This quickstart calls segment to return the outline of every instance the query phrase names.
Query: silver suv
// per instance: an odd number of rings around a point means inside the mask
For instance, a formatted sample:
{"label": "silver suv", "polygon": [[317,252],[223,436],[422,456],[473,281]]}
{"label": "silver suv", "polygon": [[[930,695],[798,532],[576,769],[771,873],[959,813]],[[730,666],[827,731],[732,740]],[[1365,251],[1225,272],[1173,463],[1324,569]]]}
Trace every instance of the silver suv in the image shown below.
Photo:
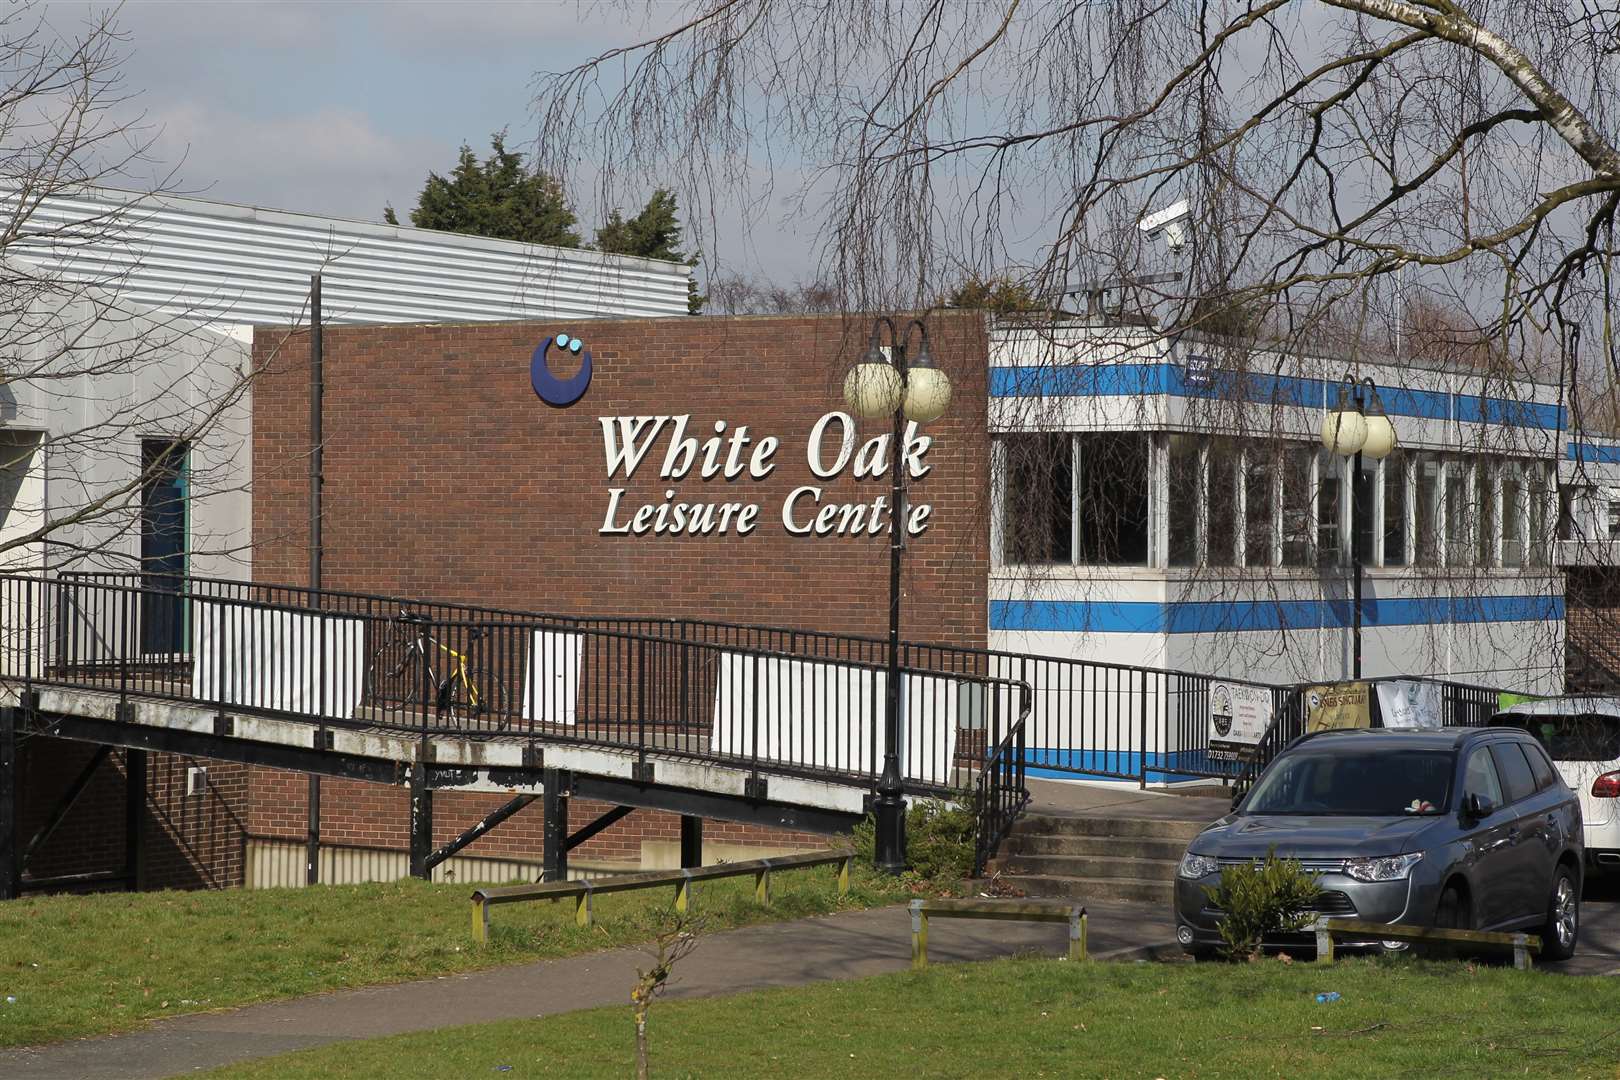
{"label": "silver suv", "polygon": [[[1573,955],[1578,937],[1583,845],[1580,805],[1536,741],[1525,731],[1503,728],[1453,728],[1428,731],[1363,730],[1322,732],[1297,739],[1270,764],[1232,813],[1209,826],[1190,843],[1179,867],[1174,906],[1180,943],[1192,954],[1206,953],[1219,944],[1218,911],[1204,888],[1217,885],[1221,868],[1262,858],[1272,849],[1319,875],[1318,913],[1389,923],[1487,930],[1530,930],[1543,936],[1543,959],[1561,960]],[[1304,935],[1272,944],[1307,944]]]}

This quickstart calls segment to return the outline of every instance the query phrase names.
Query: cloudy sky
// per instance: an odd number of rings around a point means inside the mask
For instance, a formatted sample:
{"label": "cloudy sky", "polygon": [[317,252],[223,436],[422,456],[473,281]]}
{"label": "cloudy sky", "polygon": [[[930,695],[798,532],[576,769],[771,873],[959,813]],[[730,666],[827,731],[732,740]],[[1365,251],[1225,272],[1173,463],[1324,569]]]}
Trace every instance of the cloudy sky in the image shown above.
{"label": "cloudy sky", "polygon": [[[178,168],[177,187],[212,199],[378,221],[390,201],[404,217],[429,170],[447,171],[463,141],[485,151],[492,131],[510,129],[509,146],[524,149],[534,134],[528,108],[535,74],[560,69],[655,30],[674,5],[652,2],[640,22],[577,0],[524,0],[520,2],[251,2],[247,0],[128,0],[117,18],[128,39],[123,75],[157,135],[157,149],[164,163]],[[785,222],[770,237],[726,238],[727,264],[790,283],[808,273],[807,243]],[[57,1],[42,11],[61,32],[72,33],[97,7]],[[587,203],[579,208],[587,226],[598,211]]]}

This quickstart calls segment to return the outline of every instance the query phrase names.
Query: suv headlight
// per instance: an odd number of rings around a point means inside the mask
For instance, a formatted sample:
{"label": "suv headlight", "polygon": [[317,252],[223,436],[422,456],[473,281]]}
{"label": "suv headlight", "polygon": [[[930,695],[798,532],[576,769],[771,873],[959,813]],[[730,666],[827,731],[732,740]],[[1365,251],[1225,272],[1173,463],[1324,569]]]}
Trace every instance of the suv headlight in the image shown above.
{"label": "suv headlight", "polygon": [[1219,872],[1219,863],[1214,857],[1196,854],[1189,851],[1184,855],[1179,868],[1179,876],[1190,879],[1197,879]]}
{"label": "suv headlight", "polygon": [[1407,878],[1411,870],[1422,858],[1422,852],[1383,857],[1358,858],[1347,860],[1343,872],[1355,880],[1366,882],[1381,882],[1402,880]]}

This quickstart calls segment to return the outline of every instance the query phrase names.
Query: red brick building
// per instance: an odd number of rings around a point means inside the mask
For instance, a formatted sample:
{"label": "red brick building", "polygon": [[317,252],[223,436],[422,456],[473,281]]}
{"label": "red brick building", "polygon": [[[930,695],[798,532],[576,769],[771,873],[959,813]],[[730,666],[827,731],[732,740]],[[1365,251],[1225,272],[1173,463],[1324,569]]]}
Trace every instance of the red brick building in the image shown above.
{"label": "red brick building", "polygon": [[[832,317],[695,318],[329,328],[325,333],[323,587],[566,614],[689,617],[876,635],[887,629],[887,536],[868,528],[873,501],[888,494],[889,474],[866,475],[888,425],[863,423],[843,458],[842,376],[866,343],[869,320]],[[950,312],[928,319],[933,353],[954,384],[953,405],[911,450],[925,474],[911,482],[910,505],[927,508],[926,529],[909,541],[903,588],[907,637],[984,646],[990,502],[985,397],[986,320],[981,314]],[[307,779],[298,773],[151,755],[144,885],[294,884],[302,879]],[[305,584],[308,577],[309,338],[306,331],[259,331],[254,335],[252,575],[256,581]],[[399,875],[409,846],[405,789],[329,779],[323,782],[321,838],[330,849],[326,878]],[[576,867],[671,864],[678,848],[678,817],[640,810],[592,839],[572,856]],[[539,400],[529,380],[534,348],[556,332],[582,335],[594,366],[588,393],[567,408]],[[89,845],[86,838],[121,799],[109,773],[50,841],[60,869],[122,859],[121,840]],[[462,857],[506,860],[492,874],[526,872],[540,861],[542,819],[538,801],[463,851]],[[24,804],[39,805],[90,750],[39,739],[23,753]],[[441,793],[435,808],[435,843],[450,839],[504,800],[500,795]],[[821,841],[807,835],[709,823],[705,839],[711,858],[731,844],[786,846]],[[673,534],[674,504],[714,505],[709,535]],[[651,443],[637,466],[609,461],[626,437]],[[209,770],[200,794],[187,794],[187,768]],[[576,826],[602,808],[575,803]]]}

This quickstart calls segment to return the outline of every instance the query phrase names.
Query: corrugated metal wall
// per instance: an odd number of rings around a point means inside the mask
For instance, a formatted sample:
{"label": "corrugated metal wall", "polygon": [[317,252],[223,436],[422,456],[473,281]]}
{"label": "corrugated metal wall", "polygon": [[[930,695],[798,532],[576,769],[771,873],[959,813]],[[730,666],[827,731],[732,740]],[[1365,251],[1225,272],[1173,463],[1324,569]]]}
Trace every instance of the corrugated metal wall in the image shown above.
{"label": "corrugated metal wall", "polygon": [[[330,324],[468,321],[685,315],[689,269],[673,263],[182,198],[100,189],[77,196],[53,195],[41,200],[6,251],[64,279],[107,287],[125,301],[208,324],[287,325],[304,321],[310,273],[322,272],[324,316]],[[0,215],[17,218],[22,203],[14,192],[0,192]]]}
{"label": "corrugated metal wall", "polygon": [[[409,876],[409,855],[404,851],[342,846],[322,846],[320,853],[320,881],[326,884],[351,884],[400,880]],[[298,841],[251,839],[247,840],[245,882],[247,888],[298,888],[305,884],[305,845]],[[434,868],[433,881],[481,884],[537,881],[542,871],[541,863],[518,860],[454,856]]]}

